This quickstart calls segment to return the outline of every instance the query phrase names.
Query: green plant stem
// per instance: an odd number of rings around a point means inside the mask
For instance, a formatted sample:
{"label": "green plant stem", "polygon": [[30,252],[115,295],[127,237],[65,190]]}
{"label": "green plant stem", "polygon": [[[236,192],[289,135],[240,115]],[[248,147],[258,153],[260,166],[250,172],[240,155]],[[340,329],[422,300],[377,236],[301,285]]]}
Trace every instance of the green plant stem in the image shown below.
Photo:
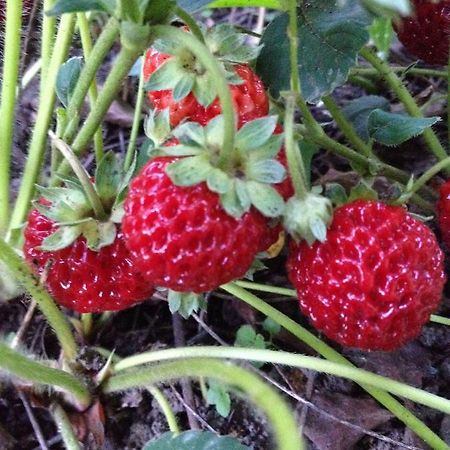
{"label": "green plant stem", "polygon": [[79,379],[73,375],[58,369],[51,368],[41,363],[35,361],[10,348],[6,345],[0,342],[0,367],[11,375],[36,384],[62,388],[66,392],[72,395],[81,409],[88,407],[91,401],[91,397],[89,391]]}
{"label": "green plant stem", "polygon": [[105,220],[107,216],[100,198],[93,184],[87,171],[82,165],[70,147],[65,142],[60,139],[50,130],[49,134],[51,137],[53,145],[60,151],[70,166],[80,182],[87,197],[94,211],[96,218],[100,220]]}
{"label": "green plant stem", "polygon": [[[349,361],[332,348],[323,342],[314,335],[291,319],[256,296],[250,293],[233,283],[231,283],[221,287],[226,291],[240,299],[273,320],[324,357],[330,361],[351,367],[355,367]],[[374,398],[383,405],[433,448],[438,449],[447,449],[446,444],[430,429],[392,396],[385,392],[363,384],[362,387]]]}
{"label": "green plant stem", "polygon": [[[423,118],[423,114],[412,96],[403,84],[401,80],[391,69],[387,63],[377,56],[374,51],[366,47],[362,49],[360,53],[362,57],[366,59],[373,67],[379,71],[385,81],[395,93],[404,106],[406,110],[412,117],[419,118]],[[428,128],[423,132],[423,137],[430,150],[440,161],[447,157],[447,153],[441,144],[438,138],[432,129]],[[446,172],[450,175],[450,168]]]}
{"label": "green plant stem", "polygon": [[207,346],[189,347],[149,352],[124,359],[116,367],[117,372],[134,366],[151,363],[160,363],[167,360],[195,358],[205,358],[236,359],[250,361],[273,363],[331,374],[380,389],[408,399],[420,404],[425,405],[450,415],[450,401],[431,393],[385,377],[360,369],[339,363],[327,361],[316,357],[306,356],[286,352],[263,349]]}
{"label": "green plant stem", "polygon": [[448,147],[450,150],[450,50],[449,53],[449,57],[447,67],[447,129]]}
{"label": "green plant stem", "polygon": [[42,89],[45,89],[47,81],[47,75],[54,47],[56,26],[56,16],[49,16],[44,13],[52,8],[56,0],[44,0],[43,6],[42,23],[41,50],[41,73],[40,82],[41,92],[46,92]]}
{"label": "green plant stem", "polygon": [[10,184],[10,169],[15,121],[14,118],[17,96],[17,91],[21,51],[20,53],[21,41],[20,31],[22,27],[22,0],[6,0],[6,34],[3,49],[4,53],[3,74],[3,79],[1,88],[0,123],[0,236],[7,230],[10,218],[10,198],[9,194]]}
{"label": "green plant stem", "polygon": [[[91,36],[88,19],[85,13],[77,13],[77,21],[79,28],[85,60],[89,59],[92,53],[93,49],[92,37]],[[104,153],[103,132],[100,126],[94,137],[94,145],[97,164],[102,160]],[[98,92],[96,80],[94,78],[89,89],[89,94],[91,106],[96,103],[98,96]]]}
{"label": "green plant stem", "polygon": [[75,434],[71,423],[69,418],[63,408],[58,404],[54,404],[51,408],[52,415],[56,425],[60,433],[65,446],[66,450],[82,450],[81,446]]}
{"label": "green plant stem", "polygon": [[10,224],[10,230],[18,228],[22,225],[26,218],[35,190],[35,186],[42,169],[43,160],[47,142],[47,135],[51,122],[56,97],[55,90],[56,81],[59,69],[67,57],[74,30],[75,18],[74,14],[67,14],[62,17],[53,53],[47,74],[45,87],[41,92],[37,116],[23,176],[21,184]]}
{"label": "green plant stem", "polygon": [[119,23],[115,18],[111,18],[104,27],[102,32],[95,44],[89,57],[86,61],[71,97],[68,107],[67,114],[71,121],[63,136],[66,142],[72,143],[74,137],[77,130],[81,110],[85,99],[100,67],[111,48],[119,35]]}
{"label": "green plant stem", "polygon": [[49,294],[41,285],[38,278],[34,275],[30,269],[15,252],[4,240],[0,238],[0,258],[10,270],[17,280],[29,293],[37,303],[40,309],[53,329],[59,341],[67,359],[73,360],[77,353],[77,345],[68,322],[63,314],[58,308]]}
{"label": "green plant stem", "polygon": [[161,391],[160,389],[155,386],[151,386],[147,388],[150,394],[155,398],[159,405],[167,421],[170,431],[175,434],[180,434],[180,429],[177,422],[177,419],[167,399]]}
{"label": "green plant stem", "polygon": [[[248,281],[235,281],[234,284],[245,289],[281,295],[283,296],[297,298],[297,292],[293,289],[279,287],[261,284]],[[450,319],[443,317],[435,315],[431,315],[430,320],[433,322],[442,324],[450,326]]]}
{"label": "green plant stem", "polygon": [[128,171],[132,164],[136,153],[136,145],[142,118],[142,112],[145,95],[144,85],[145,83],[144,79],[143,66],[143,62],[142,64],[139,79],[136,104],[135,106],[133,123],[128,147],[125,159],[124,166],[125,171]]}
{"label": "green plant stem", "polygon": [[325,96],[321,98],[326,108],[328,109],[339,128],[347,139],[360,153],[369,158],[373,158],[374,156],[371,147],[360,138],[356,132],[353,126],[346,118],[343,114],[340,109],[331,96]]}
{"label": "green plant stem", "polygon": [[186,24],[192,33],[200,42],[204,43],[204,37],[202,31],[198,25],[195,19],[186,11],[182,8],[178,6],[176,6],[174,10],[175,14]]}
{"label": "green plant stem", "polygon": [[[400,182],[406,185],[409,180],[409,175],[401,170],[377,160],[373,160],[369,159],[350,148],[336,141],[325,134],[319,135],[313,133],[309,133],[308,129],[302,125],[297,125],[297,128],[302,136],[310,140],[319,146],[339,155],[355,163],[367,168],[371,167],[376,168],[377,173],[385,176],[390,179]],[[434,213],[434,206],[429,202],[416,194],[411,197],[411,200],[426,212],[432,214]],[[435,192],[429,189],[426,189],[427,194],[435,196]]]}
{"label": "green plant stem", "polygon": [[85,337],[89,337],[91,335],[93,328],[93,314],[91,313],[85,313],[81,315],[81,322],[82,326],[83,334]]}
{"label": "green plant stem", "polygon": [[[121,88],[123,81],[141,53],[142,49],[131,48],[123,46],[113,65],[113,67],[96,102],[84,123],[84,124],[73,142],[72,147],[73,152],[79,157],[83,156],[90,142],[97,131],[102,121]],[[67,162],[63,160],[56,173],[62,176],[66,174],[69,167]],[[53,177],[50,183],[52,185],[58,182],[57,178]]]}
{"label": "green plant stem", "polygon": [[211,54],[207,47],[195,37],[178,29],[171,26],[162,25],[158,25],[153,28],[154,37],[170,40],[174,40],[184,47],[191,51],[208,72],[214,80],[221,106],[223,117],[224,115],[224,135],[223,144],[220,151],[218,166],[226,170],[230,167],[235,149],[235,141],[236,117],[230,90],[226,79],[217,61]]}
{"label": "green plant stem", "polygon": [[103,389],[106,394],[133,388],[144,387],[151,384],[187,377],[203,377],[212,378],[240,389],[266,414],[272,426],[277,448],[281,450],[299,450],[303,447],[294,415],[282,397],[273,389],[266,384],[258,377],[249,371],[231,364],[209,359],[192,359],[188,361],[180,361],[164,363],[147,368],[143,368],[112,376],[106,383]]}
{"label": "green plant stem", "polygon": [[[395,73],[399,73],[403,76],[432,76],[436,77],[447,78],[447,70],[437,70],[425,68],[418,68],[414,67],[406,70],[408,68],[396,66],[390,66],[390,70]],[[356,67],[350,70],[350,74],[353,75],[371,76],[378,77],[382,76],[378,70],[374,68],[366,67]]]}
{"label": "green plant stem", "polygon": [[306,181],[306,174],[302,158],[297,157],[298,152],[298,147],[294,137],[294,118],[296,102],[296,98],[295,94],[292,94],[287,97],[285,119],[284,125],[285,131],[285,143],[289,172],[295,191],[296,197],[300,199],[305,199],[308,194],[308,187]]}

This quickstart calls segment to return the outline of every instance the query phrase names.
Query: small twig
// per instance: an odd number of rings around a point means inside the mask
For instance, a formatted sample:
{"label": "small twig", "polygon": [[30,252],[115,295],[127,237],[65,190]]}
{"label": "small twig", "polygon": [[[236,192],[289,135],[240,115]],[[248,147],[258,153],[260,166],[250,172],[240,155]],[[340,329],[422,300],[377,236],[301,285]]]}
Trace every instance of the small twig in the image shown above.
{"label": "small twig", "polygon": [[[189,425],[192,430],[199,430],[200,426],[197,419],[197,414],[193,414],[194,408],[194,395],[193,391],[192,386],[189,380],[182,379],[180,382],[182,388],[183,398],[185,399],[185,403],[190,407],[186,409]],[[176,313],[172,315],[173,325],[173,331],[174,335],[175,347],[182,347],[186,344],[182,320],[180,315]]]}
{"label": "small twig", "polygon": [[25,395],[20,391],[18,391],[18,395],[23,404],[24,407],[37,439],[40,446],[41,450],[49,450],[49,447],[47,445],[46,440],[44,436],[41,428]]}

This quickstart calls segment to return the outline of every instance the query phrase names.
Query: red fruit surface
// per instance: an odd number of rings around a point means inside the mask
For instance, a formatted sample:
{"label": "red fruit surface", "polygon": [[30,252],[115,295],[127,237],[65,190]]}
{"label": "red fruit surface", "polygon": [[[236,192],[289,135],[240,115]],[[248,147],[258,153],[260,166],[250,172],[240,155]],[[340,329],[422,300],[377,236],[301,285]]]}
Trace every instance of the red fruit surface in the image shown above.
{"label": "red fruit surface", "polygon": [[150,298],[154,291],[153,287],[137,273],[134,263],[124,242],[123,234],[119,232],[115,241],[112,245],[103,248],[97,252],[90,250],[87,246],[84,238],[79,238],[70,246],[62,250],[51,252],[43,251],[39,249],[45,238],[57,230],[55,224],[36,210],[31,211],[25,231],[24,255],[29,264],[39,275],[44,269],[48,261],[53,260],[48,276],[46,285],[55,300],[63,306],[80,313],[114,311],[121,310]]}
{"label": "red fruit surface", "polygon": [[[235,71],[241,78],[244,82],[238,85],[230,85],[231,94],[238,117],[238,121],[239,127],[247,122],[263,116],[267,115],[269,111],[269,101],[262,81],[252,70],[248,65],[235,65]],[[199,123],[204,126],[213,118],[222,113],[219,100],[217,99],[207,108],[200,105],[192,93],[178,103],[173,100],[172,91],[169,90],[148,92],[148,97],[153,106],[158,110],[162,110],[170,108],[170,120],[172,126],[177,126],[182,120],[187,120]],[[146,54],[144,66],[144,77],[146,82],[151,76],[165,61],[172,56],[160,53],[151,48]]]}
{"label": "red fruit surface", "polygon": [[221,206],[218,195],[210,191],[204,183],[189,187],[179,187],[173,184],[165,171],[168,164],[177,159],[160,157],[150,161],[132,183],[125,204],[125,216],[123,222],[123,230],[127,245],[135,259],[137,267],[153,285],[168,288],[180,292],[190,292],[201,293],[216,289],[221,285],[243,276],[249,269],[259,249],[261,240],[267,226],[267,220],[254,209],[237,219],[229,216]]}
{"label": "red fruit surface", "polygon": [[368,350],[390,351],[398,348],[419,335],[422,327],[437,308],[441,299],[445,278],[443,263],[443,254],[432,231],[422,223],[408,215],[404,209],[390,206],[374,201],[358,200],[337,209],[325,243],[316,242],[311,248],[304,241],[298,245],[292,242],[288,265],[289,278],[297,290],[301,309],[310,319],[313,325],[327,336],[343,345]]}
{"label": "red fruit surface", "polygon": [[448,181],[442,185],[440,189],[440,197],[437,204],[437,212],[438,220],[442,238],[449,249],[450,247],[450,181]]}
{"label": "red fruit surface", "polygon": [[430,64],[443,65],[447,65],[449,54],[450,22],[450,0],[445,0],[434,3],[429,0],[413,0],[413,4],[415,8],[415,16],[404,18],[395,26],[399,39],[411,54]]}

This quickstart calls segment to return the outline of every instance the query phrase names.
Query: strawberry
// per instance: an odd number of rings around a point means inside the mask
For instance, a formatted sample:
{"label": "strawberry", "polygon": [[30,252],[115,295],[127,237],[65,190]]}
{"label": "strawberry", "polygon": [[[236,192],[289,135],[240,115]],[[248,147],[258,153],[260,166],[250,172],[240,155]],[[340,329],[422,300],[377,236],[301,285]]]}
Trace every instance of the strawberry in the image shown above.
{"label": "strawberry", "polygon": [[125,215],[123,223],[123,229],[127,244],[136,262],[136,266],[146,278],[156,285],[180,292],[191,292],[200,293],[212,290],[223,284],[245,275],[259,249],[259,243],[266,227],[266,220],[255,210],[250,210],[238,220],[227,214],[220,204],[219,195],[210,191],[204,183],[188,187],[176,186],[165,172],[168,165],[179,159],[167,157],[158,157],[148,163],[138,177],[133,180],[125,205]]}
{"label": "strawberry", "polygon": [[[36,273],[41,274],[48,268],[46,276],[46,284],[55,301],[72,310],[83,313],[121,310],[150,298],[154,290],[152,285],[142,278],[137,271],[133,260],[125,244],[120,224],[123,211],[123,200],[133,169],[124,174],[121,169],[121,162],[112,154],[108,152],[98,166],[95,176],[94,194],[102,205],[101,218],[98,204],[95,209],[84,185],[74,178],[66,178],[64,187],[40,188],[42,196],[30,213],[24,233],[25,240],[23,249],[26,260]],[[90,182],[87,172],[85,182]]]}
{"label": "strawberry", "polygon": [[[184,123],[172,132],[177,140],[169,140],[171,146],[165,148],[166,156],[156,158],[150,161],[132,183],[125,204],[125,213],[123,229],[127,244],[135,259],[138,268],[151,283],[174,291],[201,293],[214,289],[225,283],[240,277],[248,271],[255,256],[260,250],[269,226],[269,220],[279,218],[285,209],[283,199],[273,186],[285,179],[285,168],[275,159],[282,142],[282,136],[274,134],[277,117],[266,117],[245,124],[236,135],[236,147],[228,168],[224,168],[218,165],[217,151],[222,142],[223,116],[217,116],[205,127],[193,122]],[[148,134],[165,127],[157,126],[159,116],[151,116],[146,126]],[[158,143],[164,140],[156,136],[152,142]]]}
{"label": "strawberry", "polygon": [[358,200],[336,209],[326,242],[316,242],[310,247],[306,242],[292,243],[288,263],[289,277],[297,291],[301,309],[310,319],[313,325],[327,336],[343,345],[368,350],[395,350],[419,335],[422,327],[439,305],[445,281],[442,253],[434,235],[429,228],[409,215],[403,208],[390,206],[376,201]]}
{"label": "strawberry", "polygon": [[47,264],[52,263],[48,275],[46,285],[53,297],[60,305],[81,313],[111,311],[122,310],[151,297],[154,290],[137,272],[130,254],[125,245],[123,235],[119,229],[113,243],[97,251],[89,249],[85,239],[80,237],[67,247],[56,251],[47,251],[41,250],[42,243],[58,229],[57,225],[34,208],[30,213],[25,231],[24,253],[27,261],[38,273],[42,273]]}
{"label": "strawberry", "polygon": [[450,247],[450,181],[448,181],[442,185],[439,192],[440,196],[437,205],[437,212],[438,220],[442,238],[449,249]]}
{"label": "strawberry", "polygon": [[402,18],[395,26],[399,39],[411,54],[430,64],[442,65],[446,65],[448,61],[449,53],[450,19],[450,0],[443,0],[434,2],[429,0],[413,0],[415,11],[415,15],[411,17]]}
{"label": "strawberry", "polygon": [[[147,82],[148,97],[152,105],[158,110],[170,109],[170,122],[174,127],[184,120],[189,120],[205,125],[213,118],[221,113],[221,107],[214,87],[214,83],[198,64],[194,56],[186,50],[171,47],[166,43],[159,42],[146,53],[144,65],[144,78]],[[231,93],[237,114],[239,127],[251,120],[267,115],[269,111],[269,101],[262,81],[245,62],[256,57],[259,50],[245,47],[241,38],[236,33],[233,27],[226,25],[220,25],[208,31],[205,37],[206,43],[221,63],[229,80]],[[167,50],[172,54],[164,53],[163,49]]]}

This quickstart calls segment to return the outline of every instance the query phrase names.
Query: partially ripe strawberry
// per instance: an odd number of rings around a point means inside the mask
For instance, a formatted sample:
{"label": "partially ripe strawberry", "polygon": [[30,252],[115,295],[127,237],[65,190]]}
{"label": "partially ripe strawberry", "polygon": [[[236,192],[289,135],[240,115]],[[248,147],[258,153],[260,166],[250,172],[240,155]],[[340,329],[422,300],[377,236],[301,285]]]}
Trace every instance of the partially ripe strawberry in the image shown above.
{"label": "partially ripe strawberry", "polygon": [[336,209],[325,243],[315,242],[311,247],[304,241],[299,244],[292,243],[288,264],[289,277],[297,291],[301,309],[310,319],[313,325],[331,339],[343,345],[360,349],[389,351],[397,349],[420,334],[421,329],[439,305],[445,281],[442,253],[434,235],[429,228],[409,215],[403,208],[390,206],[374,201],[359,200]]}
{"label": "partially ripe strawberry", "polygon": [[402,18],[395,26],[399,39],[411,54],[430,64],[443,65],[447,64],[449,55],[450,33],[450,0],[443,0],[434,2],[430,0],[413,0],[413,4],[415,8],[415,13],[413,17]]}
{"label": "partially ripe strawberry", "polygon": [[226,213],[221,204],[219,195],[209,190],[205,182],[191,186],[176,186],[166,173],[167,166],[179,159],[168,157],[159,157],[150,161],[132,182],[125,204],[125,214],[123,222],[123,230],[127,245],[134,258],[136,267],[151,284],[171,289],[175,291],[201,293],[215,289],[223,284],[244,276],[259,250],[259,246],[267,224],[266,219],[253,208],[239,218],[235,218]]}
{"label": "partially ripe strawberry", "polygon": [[51,264],[48,273],[46,285],[56,302],[63,306],[80,313],[114,311],[125,309],[150,298],[154,291],[153,287],[136,271],[135,264],[124,242],[123,234],[119,230],[113,243],[96,251],[89,249],[85,239],[81,237],[77,238],[69,247],[56,251],[45,251],[41,249],[44,240],[58,229],[57,225],[34,208],[30,213],[24,234],[25,238],[24,251],[25,257],[30,266],[39,274],[46,268],[47,263]]}
{"label": "partially ripe strawberry", "polygon": [[440,196],[437,205],[437,215],[442,238],[449,249],[450,247],[450,181],[448,181],[442,185],[439,192]]}

